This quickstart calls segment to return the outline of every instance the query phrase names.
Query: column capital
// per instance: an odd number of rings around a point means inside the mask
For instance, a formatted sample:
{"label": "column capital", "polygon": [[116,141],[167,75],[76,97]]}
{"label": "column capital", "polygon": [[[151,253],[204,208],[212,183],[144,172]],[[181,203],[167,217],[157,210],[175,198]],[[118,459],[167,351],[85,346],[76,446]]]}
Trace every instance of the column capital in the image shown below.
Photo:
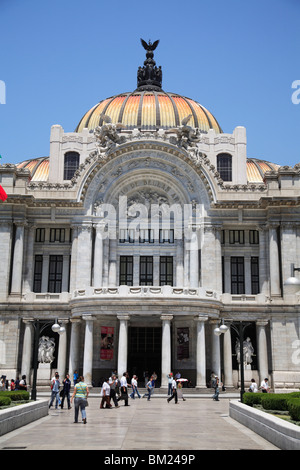
{"label": "column capital", "polygon": [[194,317],[194,321],[199,322],[204,322],[208,320],[209,319],[208,315],[200,314],[199,315]]}
{"label": "column capital", "polygon": [[270,320],[259,319],[257,321],[256,319],[256,324],[257,326],[261,326],[264,327],[268,325],[269,321]]}
{"label": "column capital", "polygon": [[160,317],[161,320],[164,321],[171,321],[173,319],[173,315],[169,314],[162,314]]}
{"label": "column capital", "polygon": [[70,318],[70,322],[76,324],[76,323],[80,323],[82,319],[80,318]]}
{"label": "column capital", "polygon": [[94,321],[95,319],[95,317],[93,315],[89,314],[83,314],[82,317],[83,320],[88,321]]}
{"label": "column capital", "polygon": [[119,314],[118,316],[117,314],[117,319],[121,321],[128,321],[130,320],[130,316],[128,315],[123,314]]}

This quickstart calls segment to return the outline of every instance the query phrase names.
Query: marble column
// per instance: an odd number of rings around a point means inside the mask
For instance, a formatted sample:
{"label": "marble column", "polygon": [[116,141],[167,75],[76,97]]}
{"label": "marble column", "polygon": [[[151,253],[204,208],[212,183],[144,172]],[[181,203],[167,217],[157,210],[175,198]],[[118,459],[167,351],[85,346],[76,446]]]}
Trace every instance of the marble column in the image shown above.
{"label": "marble column", "polygon": [[108,281],[108,285],[113,287],[117,286],[117,240],[115,239],[110,239],[109,242],[109,266]]}
{"label": "marble column", "polygon": [[85,328],[84,354],[83,365],[83,374],[86,382],[90,387],[92,383],[93,357],[93,332],[94,316],[86,314],[82,315],[82,319],[86,321]]}
{"label": "marble column", "polygon": [[25,327],[23,343],[22,357],[21,372],[21,376],[26,375],[28,383],[30,380],[30,376],[32,357],[33,352],[34,332],[34,328],[32,322],[34,320],[25,320],[23,319],[24,324],[25,322]]}
{"label": "marble column", "polygon": [[34,251],[35,231],[36,227],[32,225],[29,225],[26,231],[26,249],[24,258],[25,268],[24,272],[23,289],[24,293],[32,292],[33,288],[34,261]]}
{"label": "marble column", "polygon": [[232,355],[231,334],[231,330],[230,326],[229,326],[227,331],[224,333],[223,338],[223,346],[224,368],[224,383],[225,387],[233,387],[233,383],[232,362]]}
{"label": "marble column", "polygon": [[11,295],[16,295],[21,296],[22,278],[23,261],[24,249],[24,236],[25,222],[18,222],[14,225],[16,225],[15,241],[14,246],[12,278],[11,285]]}
{"label": "marble column", "polygon": [[103,232],[102,225],[97,224],[96,228],[96,232],[94,252],[94,273],[93,286],[96,287],[101,287],[103,283]]}
{"label": "marble column", "polygon": [[81,289],[88,288],[91,284],[91,266],[92,244],[92,228],[90,224],[84,224],[78,228],[77,254],[76,286],[76,288]]}
{"label": "marble column", "polygon": [[162,346],[161,381],[161,388],[168,388],[168,381],[167,376],[171,371],[171,322],[174,316],[166,314],[161,316],[162,324]]}
{"label": "marble column", "polygon": [[270,286],[271,296],[281,296],[280,277],[279,253],[277,229],[277,226],[269,226],[269,250],[270,272]]}
{"label": "marble column", "polygon": [[70,291],[73,295],[73,293],[76,288],[77,282],[76,284],[77,267],[77,263],[78,231],[78,226],[73,224],[72,229],[72,243],[71,254],[70,275]]}
{"label": "marble column", "polygon": [[257,334],[258,357],[258,364],[259,374],[260,384],[263,379],[268,377],[268,355],[267,348],[266,327],[268,322],[263,320],[259,320],[256,322]]}
{"label": "marble column", "polygon": [[196,388],[206,388],[206,358],[205,337],[205,323],[208,319],[208,316],[204,315],[200,315],[194,318],[197,323],[196,361]]}
{"label": "marble column", "polygon": [[11,263],[12,241],[12,226],[11,221],[6,221],[3,215],[3,220],[0,221],[0,251],[1,255],[0,272],[0,301],[6,301],[8,293],[9,286],[10,272]]}
{"label": "marble column", "polygon": [[64,380],[66,372],[66,364],[67,342],[67,331],[66,327],[68,322],[68,320],[59,320],[59,324],[60,324],[65,327],[65,332],[59,334],[58,356],[57,361],[57,369],[59,373],[61,382]]}
{"label": "marble column", "polygon": [[218,326],[219,322],[217,321],[213,321],[212,324],[212,372],[218,376],[220,378],[221,370],[221,366],[220,347],[220,336],[215,335],[214,333],[214,329]]}
{"label": "marble column", "polygon": [[175,285],[179,287],[183,287],[184,285],[184,272],[183,255],[184,257],[183,250],[183,240],[181,239],[177,239],[176,242],[176,283]]}
{"label": "marble column", "polygon": [[70,320],[71,322],[71,339],[70,343],[69,364],[69,369],[68,371],[70,375],[70,379],[72,382],[73,378],[73,375],[75,370],[79,371],[79,340],[80,328],[81,320],[77,318],[75,318]]}
{"label": "marble column", "polygon": [[123,375],[123,373],[127,371],[127,367],[128,345],[128,323],[131,318],[127,315],[118,315],[117,317],[120,323],[119,326],[119,331],[118,354],[118,359],[117,370],[118,376],[120,379]]}
{"label": "marble column", "polygon": [[193,288],[198,288],[199,286],[199,260],[198,241],[198,237],[197,232],[192,232],[191,234],[190,249],[190,287]]}
{"label": "marble column", "polygon": [[262,226],[258,226],[259,236],[259,277],[260,289],[260,293],[267,295],[269,294],[269,286],[268,265],[268,260],[267,251],[268,247],[267,240],[267,229]]}

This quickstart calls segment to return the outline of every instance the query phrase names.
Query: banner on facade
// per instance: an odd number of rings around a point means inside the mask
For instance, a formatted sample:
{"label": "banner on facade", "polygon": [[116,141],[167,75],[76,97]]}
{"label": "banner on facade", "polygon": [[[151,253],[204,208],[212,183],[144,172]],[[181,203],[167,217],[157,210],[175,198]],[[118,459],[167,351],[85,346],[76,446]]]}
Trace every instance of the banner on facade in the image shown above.
{"label": "banner on facade", "polygon": [[105,360],[111,360],[113,359],[114,347],[114,327],[101,327],[101,336],[100,355],[100,359]]}
{"label": "banner on facade", "polygon": [[177,328],[177,360],[180,360],[189,358],[189,328]]}

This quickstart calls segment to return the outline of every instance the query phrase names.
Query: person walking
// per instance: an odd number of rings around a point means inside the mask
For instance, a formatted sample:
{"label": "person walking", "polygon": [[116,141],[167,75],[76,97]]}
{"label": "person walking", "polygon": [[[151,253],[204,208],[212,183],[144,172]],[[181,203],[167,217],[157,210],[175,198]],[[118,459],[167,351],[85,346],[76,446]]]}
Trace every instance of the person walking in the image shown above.
{"label": "person walking", "polygon": [[183,401],[187,401],[186,400],[183,396],[183,386],[181,382],[178,382],[177,385],[177,393],[178,399],[182,399]]}
{"label": "person walking", "polygon": [[249,387],[249,392],[257,393],[258,391],[258,386],[254,378],[252,380],[251,378],[251,383]]}
{"label": "person walking", "polygon": [[109,382],[110,388],[110,397],[113,401],[116,408],[120,408],[119,407],[117,399],[116,392],[118,386],[118,382],[119,382],[115,374],[113,374],[109,379],[108,384]]}
{"label": "person walking", "polygon": [[125,402],[125,406],[130,406],[128,403],[128,389],[127,376],[128,376],[127,372],[124,372],[120,382],[120,389],[121,393],[117,401],[124,400]]}
{"label": "person walking", "polygon": [[103,409],[105,403],[105,408],[111,409],[112,407],[110,403],[110,394],[111,390],[110,386],[108,382],[109,379],[105,378],[103,383],[102,386],[100,396],[102,397],[100,405],[100,409]]}
{"label": "person walking", "polygon": [[138,398],[141,398],[141,396],[138,390],[137,376],[135,375],[133,375],[131,382],[132,389],[132,393],[130,394],[130,398],[135,399],[135,393],[137,393]]}
{"label": "person walking", "polygon": [[143,395],[143,398],[147,396],[147,401],[150,401],[151,396],[153,389],[153,378],[151,375],[151,377],[148,381],[146,385],[147,391],[148,392]]}
{"label": "person walking", "polygon": [[175,404],[178,404],[177,386],[177,385],[176,381],[173,377],[172,386],[172,395],[168,398],[167,399],[168,404],[174,397],[175,399]]}
{"label": "person walking", "polygon": [[261,389],[263,393],[269,393],[270,391],[270,387],[268,382],[268,378],[265,378],[261,383]]}
{"label": "person walking", "polygon": [[67,397],[68,409],[71,409],[70,398],[70,394],[71,382],[69,374],[68,373],[63,381],[62,399],[61,402],[61,409],[63,409],[64,401]]}
{"label": "person walking", "polygon": [[214,399],[212,400],[219,401],[219,380],[218,376],[215,376],[212,382],[212,387],[214,388],[215,392],[212,398]]}
{"label": "person walking", "polygon": [[71,398],[71,403],[74,401],[75,408],[74,423],[78,423],[78,421],[79,409],[80,409],[83,422],[85,425],[87,422],[86,415],[86,411],[85,409],[88,403],[87,400],[89,394],[89,390],[87,385],[84,381],[84,376],[80,376],[74,388],[73,394]]}
{"label": "person walking", "polygon": [[49,410],[53,404],[53,403],[55,399],[55,409],[58,409],[58,405],[60,404],[60,398],[59,394],[60,386],[59,374],[56,372],[54,377],[52,378],[51,383],[51,399],[49,405]]}
{"label": "person walking", "polygon": [[173,377],[173,373],[171,372],[167,375],[168,381],[168,395],[171,395],[172,393],[172,387]]}

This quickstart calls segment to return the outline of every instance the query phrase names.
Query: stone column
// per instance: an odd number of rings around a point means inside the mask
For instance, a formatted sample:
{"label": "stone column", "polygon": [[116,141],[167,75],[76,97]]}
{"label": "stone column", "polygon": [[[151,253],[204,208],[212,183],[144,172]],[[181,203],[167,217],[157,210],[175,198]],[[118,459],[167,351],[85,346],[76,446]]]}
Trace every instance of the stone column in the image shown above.
{"label": "stone column", "polygon": [[[67,330],[64,331],[66,332],[59,334],[58,356],[57,363],[57,369],[59,373],[61,382],[64,380],[66,372],[66,363],[67,341]],[[59,323],[62,325],[66,328],[66,326],[68,322],[68,320],[59,320]]]}
{"label": "stone column", "polygon": [[86,382],[90,387],[92,383],[93,357],[93,328],[94,316],[86,314],[81,317],[86,322],[85,327],[85,336],[84,349],[83,370],[83,374]]}
{"label": "stone column", "polygon": [[68,254],[64,254],[63,257],[63,271],[62,288],[62,292],[68,292],[69,290],[69,282],[70,264],[70,255]]}
{"label": "stone column", "polygon": [[4,218],[0,222],[0,251],[1,255],[0,272],[0,297],[1,301],[6,301],[7,299],[9,284],[11,261],[12,241],[12,225],[10,221],[5,221]]}
{"label": "stone column", "polygon": [[258,320],[256,323],[257,330],[258,360],[258,364],[260,383],[263,379],[268,377],[268,355],[267,350],[266,327],[269,321]]}
{"label": "stone column", "polygon": [[221,371],[220,344],[220,336],[218,336],[214,334],[214,330],[218,325],[219,321],[213,321],[212,324],[212,372],[218,376],[220,378]]}
{"label": "stone column", "polygon": [[257,229],[259,233],[259,273],[260,293],[267,295],[269,294],[269,286],[268,265],[268,259],[267,252],[268,248],[267,239],[267,231],[266,227],[262,226],[258,226]]}
{"label": "stone column", "polygon": [[26,229],[27,235],[26,250],[24,258],[25,268],[24,272],[23,291],[26,293],[32,292],[33,286],[34,263],[34,250],[35,230],[35,226],[31,225]]}
{"label": "stone column", "polygon": [[109,270],[108,285],[113,287],[117,286],[117,240],[115,239],[110,239],[109,244],[110,248],[109,259]]}
{"label": "stone column", "polygon": [[[298,268],[297,261],[297,256],[296,247],[297,243],[296,230],[296,224],[292,222],[289,223],[285,222],[281,225],[282,230],[281,239],[282,239],[281,250],[281,256],[282,264],[281,262],[282,272],[282,276],[283,282],[291,276],[295,276],[296,273],[292,272],[291,268],[293,264]],[[288,294],[288,289],[286,293]]]}
{"label": "stone column", "polygon": [[25,323],[25,327],[23,343],[22,357],[21,372],[21,376],[25,374],[29,383],[30,377],[31,366],[33,350],[34,332],[34,328],[32,322],[33,321],[28,319],[24,320],[23,318],[23,322]]}
{"label": "stone column", "polygon": [[71,254],[70,275],[70,291],[73,296],[73,293],[76,288],[77,282],[76,284],[77,266],[77,257],[78,237],[78,226],[73,224],[72,229],[72,243]]}
{"label": "stone column", "polygon": [[25,222],[18,222],[14,225],[16,225],[16,229],[14,249],[13,259],[11,289],[11,295],[21,296],[22,278],[23,261],[24,249],[24,232]]}
{"label": "stone column", "polygon": [[269,250],[270,272],[270,290],[271,296],[281,296],[280,277],[279,256],[278,239],[277,230],[277,226],[269,226]]}
{"label": "stone column", "polygon": [[233,383],[232,362],[232,355],[231,334],[231,330],[230,326],[229,326],[227,331],[224,333],[223,338],[224,370],[224,385],[227,387],[233,387]]}
{"label": "stone column", "polygon": [[101,287],[103,283],[103,230],[102,225],[98,224],[96,227],[96,232],[94,252],[94,275],[93,286],[96,287]]}
{"label": "stone column", "polygon": [[205,337],[205,323],[208,319],[208,316],[204,315],[200,315],[194,318],[197,323],[197,332],[196,355],[196,388],[206,388],[206,360]]}
{"label": "stone column", "polygon": [[42,284],[41,291],[44,293],[48,292],[48,287],[49,269],[49,263],[50,257],[49,259],[49,254],[44,254],[46,255],[43,255],[42,275]]}
{"label": "stone column", "polygon": [[204,227],[204,233],[203,244],[201,252],[201,264],[202,286],[206,289],[213,290],[219,293],[222,293],[222,265],[221,242],[221,227],[216,225],[217,226],[208,226],[210,225]]}
{"label": "stone column", "polygon": [[199,260],[198,241],[198,237],[197,232],[192,232],[191,234],[190,249],[190,287],[193,288],[198,288],[199,286]]}
{"label": "stone column", "polygon": [[73,378],[73,375],[75,370],[79,371],[79,340],[80,326],[81,320],[76,318],[77,319],[71,319],[71,339],[70,344],[69,365],[69,369],[68,371],[70,375],[70,379],[72,382]]}
{"label": "stone column", "polygon": [[167,376],[171,371],[171,322],[174,316],[166,314],[161,316],[162,324],[162,356],[161,379],[161,388],[168,388],[168,381]]}
{"label": "stone column", "polygon": [[128,345],[128,322],[131,318],[127,315],[118,315],[117,317],[120,322],[119,328],[119,332],[118,355],[118,359],[117,370],[119,378],[123,377],[123,373],[127,371],[127,367]]}
{"label": "stone column", "polygon": [[92,232],[92,227],[88,224],[84,224],[78,228],[77,257],[76,282],[76,288],[81,289],[88,288],[91,284],[91,264],[92,244],[92,240],[91,236]]}
{"label": "stone column", "polygon": [[181,239],[177,239],[176,242],[176,281],[175,285],[179,287],[183,287],[184,285],[184,272],[183,255],[184,257],[183,250],[183,240]]}

